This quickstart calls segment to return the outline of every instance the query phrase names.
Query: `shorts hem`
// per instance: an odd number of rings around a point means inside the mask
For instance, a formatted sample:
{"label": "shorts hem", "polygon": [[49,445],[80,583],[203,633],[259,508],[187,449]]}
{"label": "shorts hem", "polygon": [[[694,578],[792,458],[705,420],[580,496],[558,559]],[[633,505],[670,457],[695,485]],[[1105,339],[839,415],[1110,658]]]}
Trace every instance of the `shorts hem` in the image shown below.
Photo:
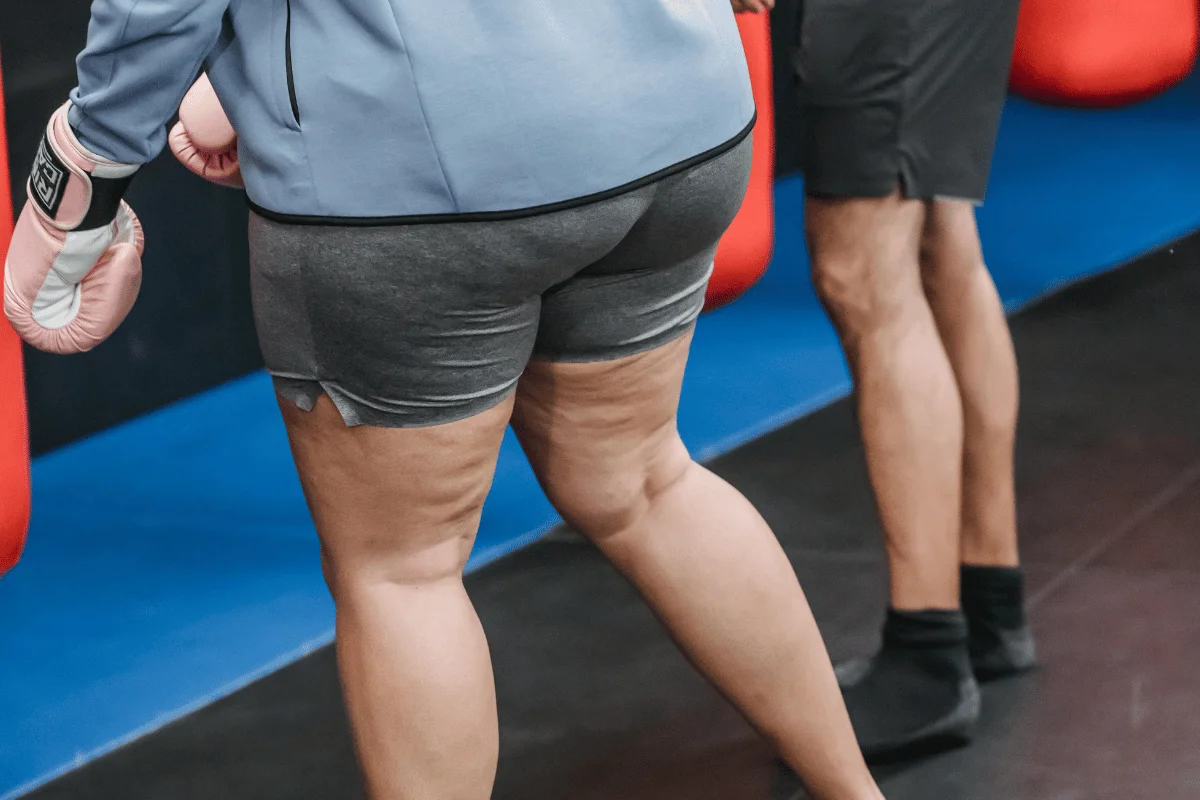
{"label": "shorts hem", "polygon": [[422,428],[448,424],[464,420],[494,408],[509,398],[516,390],[516,382],[499,392],[475,399],[468,403],[418,411],[387,411],[375,408],[353,397],[335,382],[273,373],[268,370],[278,396],[305,412],[312,410],[321,394],[327,396],[334,405],[346,427]]}
{"label": "shorts hem", "polygon": [[906,170],[898,168],[894,176],[886,179],[861,178],[843,181],[829,180],[810,183],[805,175],[804,191],[806,195],[818,198],[842,198],[883,199],[899,192],[905,199],[925,201],[948,200],[968,202],[976,206],[983,205],[985,192],[965,191],[956,187],[931,187],[910,175]]}
{"label": "shorts hem", "polygon": [[661,348],[695,331],[696,322],[692,321],[686,325],[674,328],[669,331],[624,346],[608,347],[602,352],[576,353],[555,352],[544,350],[535,350],[530,360],[551,363],[601,363],[639,355]]}

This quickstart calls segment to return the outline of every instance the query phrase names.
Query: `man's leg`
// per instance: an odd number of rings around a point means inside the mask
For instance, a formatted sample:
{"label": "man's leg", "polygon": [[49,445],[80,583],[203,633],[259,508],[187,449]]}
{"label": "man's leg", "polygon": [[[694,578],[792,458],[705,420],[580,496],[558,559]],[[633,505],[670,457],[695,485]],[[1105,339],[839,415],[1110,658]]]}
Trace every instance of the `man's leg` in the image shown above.
{"label": "man's leg", "polygon": [[861,744],[868,757],[881,758],[965,741],[978,714],[979,697],[968,660],[966,623],[959,609],[959,561],[963,436],[962,404],[951,365],[923,290],[919,251],[928,204],[894,195],[888,198],[833,199],[810,197],[807,202],[807,234],[816,288],[837,329],[853,376],[867,463],[884,532],[891,574],[891,600],[882,649],[874,659],[846,664],[841,673],[846,701]]}
{"label": "man's leg", "polygon": [[894,609],[956,609],[959,604],[958,576],[962,430],[961,407],[953,372],[921,285],[919,245],[926,203],[893,197],[882,199],[807,199],[807,232],[815,287],[839,334],[852,373],[869,471],[885,535],[891,571],[891,598]]}
{"label": "man's leg", "polygon": [[963,603],[971,629],[972,654],[977,673],[985,677],[1019,671],[1032,666],[1035,654],[1023,611],[1024,596],[1018,556],[1013,461],[1018,405],[1018,378],[1017,363],[1002,304],[983,259],[973,208],[967,201],[938,200],[930,204],[921,245],[921,272],[927,297],[957,380],[962,401],[964,434],[961,545]]}
{"label": "man's leg", "polygon": [[972,206],[964,201],[936,201],[930,205],[921,245],[921,272],[926,294],[957,381],[963,408],[964,441],[961,552],[963,564],[1014,566],[1018,564],[1013,467],[1013,455],[1018,405],[1017,364],[1005,316],[996,288],[984,264]]}

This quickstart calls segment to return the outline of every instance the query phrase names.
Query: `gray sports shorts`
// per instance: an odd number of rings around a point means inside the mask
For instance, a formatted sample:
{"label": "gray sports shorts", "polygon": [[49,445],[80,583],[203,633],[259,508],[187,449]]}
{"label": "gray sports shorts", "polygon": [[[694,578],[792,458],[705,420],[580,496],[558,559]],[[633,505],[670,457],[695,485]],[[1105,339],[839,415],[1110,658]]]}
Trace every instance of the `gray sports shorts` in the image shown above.
{"label": "gray sports shorts", "polygon": [[330,397],[348,425],[403,427],[439,424],[465,418],[493,406],[512,392],[529,359],[579,362],[609,360],[653,349],[689,331],[700,313],[717,243],[741,206],[750,173],[750,137],[721,154],[615,196],[564,209],[517,218],[362,227],[284,224],[250,215],[251,287],[256,324],[266,366],[280,395],[308,411],[322,392]]}
{"label": "gray sports shorts", "polygon": [[941,197],[983,201],[1010,71],[1020,0],[799,0],[799,37],[792,56],[801,106],[800,157],[808,193],[823,197],[883,197],[900,188],[908,198],[927,199]]}

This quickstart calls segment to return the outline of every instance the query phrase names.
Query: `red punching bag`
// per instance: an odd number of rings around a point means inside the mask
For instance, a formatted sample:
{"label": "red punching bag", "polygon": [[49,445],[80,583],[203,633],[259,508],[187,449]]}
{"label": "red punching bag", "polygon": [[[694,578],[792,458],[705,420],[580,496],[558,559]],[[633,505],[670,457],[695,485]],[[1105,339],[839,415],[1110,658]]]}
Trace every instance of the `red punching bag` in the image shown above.
{"label": "red punching bag", "polygon": [[774,157],[773,81],[769,15],[765,13],[754,14],[747,13],[736,15],[745,51],[757,110],[757,122],[752,134],[753,157],[747,194],[740,210],[719,244],[715,259],[714,271],[707,291],[705,309],[709,310],[734,300],[752,286],[767,269],[772,252],[774,227],[773,204]]}
{"label": "red punching bag", "polygon": [[[24,545],[30,513],[30,472],[26,405],[20,341],[6,319],[0,316],[0,576],[12,568],[19,558]],[[0,253],[6,255],[12,230],[12,212],[4,118],[3,81],[0,73]],[[4,268],[0,260],[0,275]]]}
{"label": "red punching bag", "polygon": [[1200,32],[1200,3],[1196,0],[1022,0],[1011,80],[1012,91],[1029,99],[1050,104],[1099,107],[1118,106],[1152,97],[1187,76],[1195,63]]}

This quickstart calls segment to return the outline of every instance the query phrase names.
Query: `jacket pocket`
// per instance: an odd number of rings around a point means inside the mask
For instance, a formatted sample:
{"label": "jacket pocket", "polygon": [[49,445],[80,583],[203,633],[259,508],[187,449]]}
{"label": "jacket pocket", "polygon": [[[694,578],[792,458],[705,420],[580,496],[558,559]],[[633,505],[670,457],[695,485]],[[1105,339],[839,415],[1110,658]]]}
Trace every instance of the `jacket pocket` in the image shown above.
{"label": "jacket pocket", "polygon": [[285,63],[287,90],[292,114],[296,123],[300,124],[300,113],[294,78],[292,46],[292,5],[291,0],[287,0],[286,5],[287,13],[285,31]]}

